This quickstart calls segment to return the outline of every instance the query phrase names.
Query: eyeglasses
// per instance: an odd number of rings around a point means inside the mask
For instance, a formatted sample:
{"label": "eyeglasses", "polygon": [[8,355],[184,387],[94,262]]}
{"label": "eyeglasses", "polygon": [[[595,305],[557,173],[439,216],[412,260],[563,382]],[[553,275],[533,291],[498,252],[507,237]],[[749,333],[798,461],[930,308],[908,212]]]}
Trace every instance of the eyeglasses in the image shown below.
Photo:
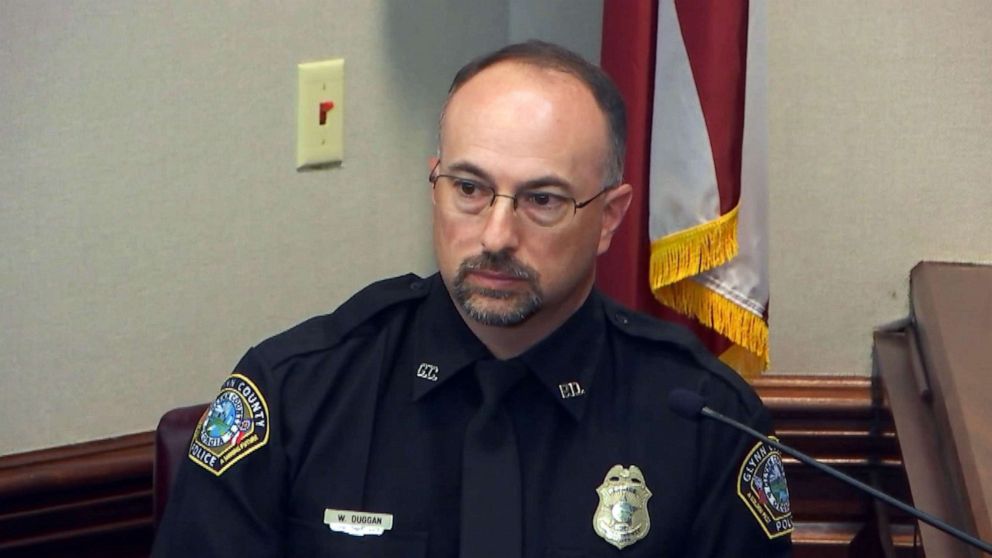
{"label": "eyeglasses", "polygon": [[522,214],[531,222],[542,227],[553,227],[564,223],[574,217],[578,209],[584,208],[613,187],[605,187],[592,197],[582,202],[570,197],[540,189],[526,190],[513,195],[498,194],[492,186],[478,179],[444,174],[436,174],[432,173],[429,178],[436,193],[436,199],[446,209],[465,215],[480,215],[495,204],[496,198],[506,198],[512,200],[514,213]]}

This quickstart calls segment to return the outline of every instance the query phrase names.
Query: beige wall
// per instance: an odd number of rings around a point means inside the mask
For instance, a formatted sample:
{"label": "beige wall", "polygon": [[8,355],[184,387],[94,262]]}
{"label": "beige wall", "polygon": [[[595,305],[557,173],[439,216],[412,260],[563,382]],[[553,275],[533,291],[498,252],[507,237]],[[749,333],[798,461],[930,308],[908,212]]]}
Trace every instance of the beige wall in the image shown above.
{"label": "beige wall", "polygon": [[785,372],[869,374],[872,328],[907,315],[908,270],[919,260],[992,261],[992,2],[981,0],[879,0],[870,2],[844,0],[827,2],[801,1],[769,1],[769,77],[771,344],[773,370]]}
{"label": "beige wall", "polygon": [[517,42],[535,38],[568,46],[582,54],[588,59],[598,62],[601,48],[603,0],[508,0],[508,17],[509,21],[508,36],[509,42]]}
{"label": "beige wall", "polygon": [[[247,346],[313,315],[328,312],[366,282],[391,274],[432,272],[426,159],[434,150],[435,118],[454,71],[470,57],[506,43],[512,29],[508,0],[295,0],[291,2],[64,1],[0,0],[0,414],[0,454],[151,429],[164,409],[209,399]],[[346,58],[345,162],[341,169],[303,173],[295,172],[296,63],[335,57]],[[515,15],[538,24],[514,35],[540,36],[543,29],[600,18],[601,0],[569,2],[571,16],[560,22],[526,5],[513,5]],[[598,60],[599,35],[563,41]]]}

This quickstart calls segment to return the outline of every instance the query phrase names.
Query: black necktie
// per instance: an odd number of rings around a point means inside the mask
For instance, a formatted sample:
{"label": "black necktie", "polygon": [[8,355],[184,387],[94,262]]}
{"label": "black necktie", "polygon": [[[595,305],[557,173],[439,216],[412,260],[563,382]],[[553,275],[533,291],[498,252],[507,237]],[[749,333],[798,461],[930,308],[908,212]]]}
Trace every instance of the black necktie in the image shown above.
{"label": "black necktie", "polygon": [[483,361],[476,364],[475,371],[482,395],[482,404],[467,426],[463,450],[460,551],[460,558],[520,558],[522,550],[522,497],[520,473],[520,463],[512,420],[501,404],[502,398],[527,374],[523,364],[503,361]]}

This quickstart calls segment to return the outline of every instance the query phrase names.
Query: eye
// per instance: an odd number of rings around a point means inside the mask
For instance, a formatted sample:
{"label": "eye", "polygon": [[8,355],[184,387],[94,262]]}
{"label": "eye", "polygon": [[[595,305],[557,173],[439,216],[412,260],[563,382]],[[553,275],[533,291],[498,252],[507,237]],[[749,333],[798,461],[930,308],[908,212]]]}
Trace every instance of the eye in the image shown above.
{"label": "eye", "polygon": [[458,178],[454,178],[452,181],[454,187],[461,196],[469,198],[483,196],[483,188],[478,184],[469,180]]}
{"label": "eye", "polygon": [[527,192],[519,195],[519,201],[529,207],[545,210],[557,210],[564,206],[567,202],[567,198],[550,192],[535,191],[533,192]]}

